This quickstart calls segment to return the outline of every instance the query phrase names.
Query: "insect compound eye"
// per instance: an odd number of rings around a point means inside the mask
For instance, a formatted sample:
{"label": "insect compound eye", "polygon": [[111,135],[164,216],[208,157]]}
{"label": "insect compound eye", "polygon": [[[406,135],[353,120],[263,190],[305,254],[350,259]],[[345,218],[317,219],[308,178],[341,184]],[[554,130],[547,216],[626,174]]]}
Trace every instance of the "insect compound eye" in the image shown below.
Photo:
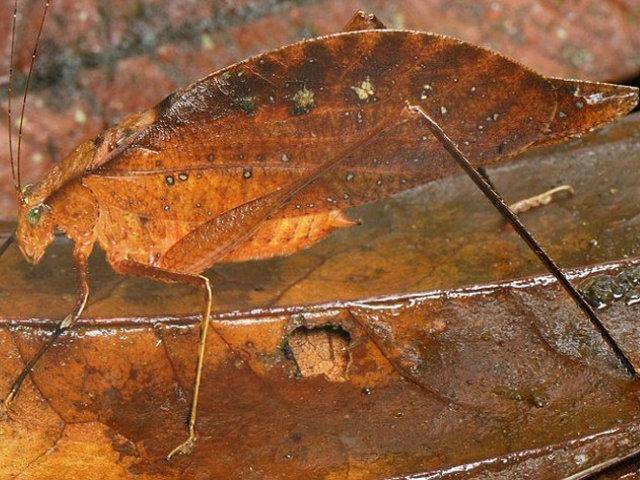
{"label": "insect compound eye", "polygon": [[32,225],[36,225],[39,221],[41,216],[42,209],[38,206],[32,208],[27,212],[26,217],[28,223]]}

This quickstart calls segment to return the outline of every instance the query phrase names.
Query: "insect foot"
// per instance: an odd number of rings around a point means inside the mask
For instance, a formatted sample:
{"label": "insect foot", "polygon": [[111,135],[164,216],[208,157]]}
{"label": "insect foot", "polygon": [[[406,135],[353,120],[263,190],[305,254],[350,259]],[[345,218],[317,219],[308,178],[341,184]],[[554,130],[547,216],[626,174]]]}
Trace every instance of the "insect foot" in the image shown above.
{"label": "insect foot", "polygon": [[578,307],[582,309],[592,324],[619,359],[632,378],[638,379],[640,367],[632,362],[627,356],[598,317],[589,303],[578,291],[567,277],[542,248],[537,241],[520,221],[516,215],[504,202],[502,198],[474,167],[440,126],[420,106],[408,105],[410,111],[418,114],[426,123],[429,129],[451,156],[468,175],[475,184],[506,220],[510,222],[516,231],[572,298]]}
{"label": "insect foot", "polygon": [[0,407],[0,418],[9,411],[9,409],[15,398],[17,391],[14,387],[12,389],[8,395],[7,395],[2,403],[2,407]]}
{"label": "insect foot", "polygon": [[174,455],[178,454],[189,455],[193,450],[195,446],[197,436],[196,438],[195,432],[189,432],[191,433],[186,441],[179,445],[168,454],[166,458],[168,462],[172,459]]}
{"label": "insect foot", "polygon": [[10,402],[11,401],[7,402],[8,398],[8,396],[0,405],[0,421],[6,421],[9,417],[9,408]]}

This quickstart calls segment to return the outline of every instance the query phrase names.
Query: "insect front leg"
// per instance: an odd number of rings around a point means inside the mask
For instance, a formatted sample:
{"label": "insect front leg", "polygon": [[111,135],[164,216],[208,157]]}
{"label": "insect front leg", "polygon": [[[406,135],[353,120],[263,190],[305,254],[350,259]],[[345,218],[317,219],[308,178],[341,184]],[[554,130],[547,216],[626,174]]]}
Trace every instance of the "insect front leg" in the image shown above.
{"label": "insect front leg", "polygon": [[81,315],[86,305],[89,294],[88,276],[87,253],[81,248],[74,249],[74,259],[77,275],[77,290],[78,296],[74,307],[71,313],[57,326],[52,335],[40,349],[29,361],[25,366],[14,382],[8,394],[4,400],[4,405],[7,409],[15,398],[22,384],[40,359],[63,332],[72,327],[75,322]]}

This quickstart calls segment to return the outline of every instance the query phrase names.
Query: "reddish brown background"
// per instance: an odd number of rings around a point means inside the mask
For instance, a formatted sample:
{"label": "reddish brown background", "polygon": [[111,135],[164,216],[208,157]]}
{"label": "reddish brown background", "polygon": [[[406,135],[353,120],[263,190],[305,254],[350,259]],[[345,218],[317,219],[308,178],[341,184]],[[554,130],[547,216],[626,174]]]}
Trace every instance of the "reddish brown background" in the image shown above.
{"label": "reddish brown background", "polygon": [[[558,289],[540,279],[525,288],[510,281],[543,272],[538,263],[464,178],[453,178],[352,212],[364,225],[335,235],[311,249],[285,259],[220,266],[208,273],[215,281],[216,324],[250,355],[243,363],[211,339],[202,407],[202,439],[195,454],[168,465],[162,458],[181,436],[195,354],[195,317],[200,296],[189,289],[114,276],[99,253],[91,259],[92,302],[78,331],[61,339],[27,385],[9,418],[0,422],[0,478],[34,479],[297,478],[355,479],[400,478],[421,472],[452,478],[560,478],[635,452],[640,437],[638,386],[619,372],[610,353]],[[495,47],[548,75],[628,82],[640,70],[640,6],[634,0],[602,1],[350,1],[56,1],[54,5],[45,33],[26,124],[24,171],[33,180],[77,143],[127,114],[152,105],[174,88],[246,56],[309,36],[337,31],[358,7],[375,12],[388,26],[427,29]],[[638,253],[640,119],[636,115],[585,140],[537,153],[491,173],[498,187],[511,202],[563,183],[574,185],[576,195],[522,216],[563,267],[585,267],[578,274],[596,276],[591,266],[607,261],[608,283],[622,272],[636,272]],[[57,242],[39,267],[29,267],[12,247],[0,262],[0,391],[4,392],[26,358],[35,350],[54,321],[67,314],[73,300],[73,276],[67,243]],[[313,348],[282,352],[283,333],[324,323],[341,324],[351,335],[348,366],[320,340],[301,339]],[[639,355],[638,317],[640,305],[625,296],[601,313],[630,354]],[[19,2],[26,16],[18,29],[17,85],[24,81],[41,1]],[[390,356],[445,398],[445,403],[400,377],[354,321],[358,318],[375,331]],[[0,221],[14,219],[5,147],[0,153]],[[307,376],[303,360],[327,360],[339,377]],[[610,470],[599,478],[637,478],[637,467],[632,462]],[[10,1],[2,0],[1,47],[7,49]],[[362,301],[373,296],[388,296],[386,300]],[[473,284],[485,285],[460,291],[454,289]]]}

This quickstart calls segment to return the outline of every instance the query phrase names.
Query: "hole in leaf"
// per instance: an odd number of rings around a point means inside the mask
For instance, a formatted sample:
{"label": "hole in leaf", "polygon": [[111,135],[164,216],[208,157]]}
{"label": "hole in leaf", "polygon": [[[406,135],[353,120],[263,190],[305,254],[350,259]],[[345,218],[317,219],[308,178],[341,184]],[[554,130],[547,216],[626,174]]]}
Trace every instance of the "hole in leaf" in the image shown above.
{"label": "hole in leaf", "polygon": [[347,377],[347,371],[350,359],[349,346],[351,339],[350,334],[340,326],[327,324],[323,326],[310,328],[303,326],[296,328],[289,336],[285,346],[285,351],[294,361],[301,377],[308,377],[323,375],[330,381],[345,381]]}

